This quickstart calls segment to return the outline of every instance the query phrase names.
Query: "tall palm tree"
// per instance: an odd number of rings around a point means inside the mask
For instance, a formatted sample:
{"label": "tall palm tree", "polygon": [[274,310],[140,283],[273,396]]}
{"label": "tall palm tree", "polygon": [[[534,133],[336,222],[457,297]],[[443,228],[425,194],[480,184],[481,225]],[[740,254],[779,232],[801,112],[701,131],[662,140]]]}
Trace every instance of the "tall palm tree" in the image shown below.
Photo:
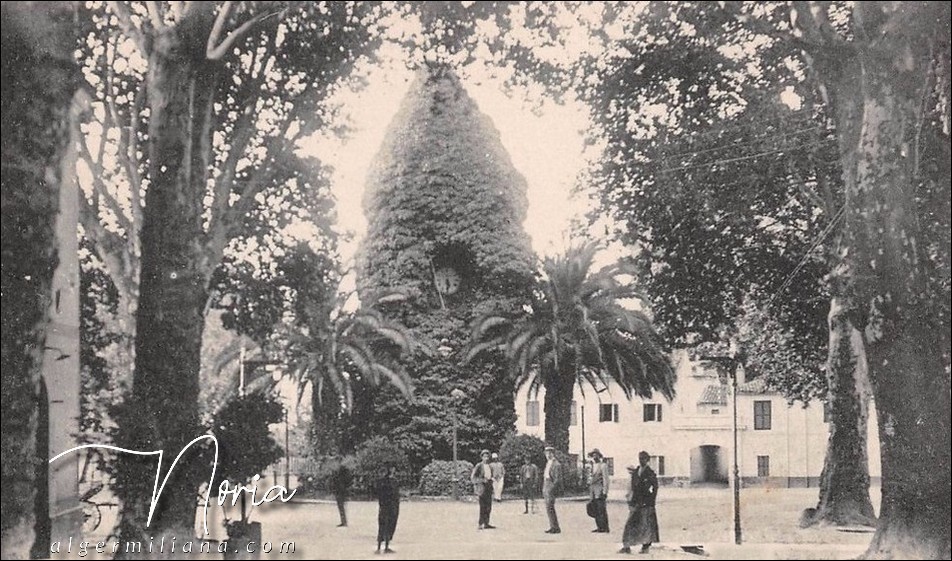
{"label": "tall palm tree", "polygon": [[473,322],[471,344],[465,359],[470,360],[481,353],[497,349],[507,354],[514,371],[517,388],[527,384],[531,395],[544,388],[545,437],[548,443],[563,451],[568,451],[570,412],[574,386],[601,388],[612,382],[619,386],[629,400],[633,396],[649,397],[657,390],[669,400],[674,396],[674,372],[660,338],[653,328],[649,317],[625,302],[642,298],[631,283],[632,269],[621,264],[614,264],[592,272],[599,246],[591,241],[568,248],[564,255],[545,259],[542,266],[544,277],[536,287],[530,309],[516,317],[487,314]]}

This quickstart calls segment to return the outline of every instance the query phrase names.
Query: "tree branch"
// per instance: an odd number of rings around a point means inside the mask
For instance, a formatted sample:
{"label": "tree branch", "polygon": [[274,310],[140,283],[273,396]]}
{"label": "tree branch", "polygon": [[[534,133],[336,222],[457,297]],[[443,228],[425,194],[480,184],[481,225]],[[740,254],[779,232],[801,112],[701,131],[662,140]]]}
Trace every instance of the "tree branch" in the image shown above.
{"label": "tree branch", "polygon": [[[208,42],[206,52],[207,58],[211,60],[219,60],[228,54],[236,42],[243,37],[257,24],[271,17],[279,15],[281,11],[257,14],[231,32],[216,46],[215,43],[220,35],[222,30],[218,25],[222,20],[220,16],[225,12],[225,7],[223,7],[217,18]],[[222,21],[222,28],[224,24]]]}
{"label": "tree branch", "polygon": [[118,201],[106,188],[103,179],[105,171],[101,161],[94,161],[92,156],[85,142],[79,142],[79,148],[81,153],[80,156],[89,164],[93,177],[93,182],[94,198],[97,203],[95,207],[97,219],[98,220],[98,202],[104,201],[111,212],[116,215],[117,224],[131,236],[134,232],[130,230],[132,225]]}
{"label": "tree branch", "polygon": [[120,27],[126,36],[133,40],[137,47],[145,57],[148,53],[146,37],[138,27],[133,23],[130,11],[122,3],[115,1],[109,1],[105,3],[117,17]]}
{"label": "tree branch", "polygon": [[98,209],[94,207],[86,197],[80,194],[80,223],[83,228],[85,236],[93,243],[109,274],[119,290],[124,292],[124,296],[131,298],[135,294],[134,283],[134,263],[131,255],[128,251],[128,244],[121,236],[105,228],[98,217]]}
{"label": "tree branch", "polygon": [[215,48],[216,44],[218,44],[228,18],[230,15],[234,6],[234,1],[226,1],[219,10],[208,38],[206,49],[206,57],[211,58],[210,54]]}
{"label": "tree branch", "polygon": [[164,26],[164,21],[161,8],[159,2],[153,1],[147,1],[145,4],[150,17],[150,19],[152,26],[155,30],[161,30]]}
{"label": "tree branch", "polygon": [[120,153],[125,155],[122,159],[130,184],[130,195],[132,211],[132,220],[135,230],[135,239],[138,240],[138,231],[142,221],[142,204],[141,197],[142,179],[139,171],[138,140],[138,135],[140,123],[139,117],[145,103],[146,93],[146,84],[143,80],[138,87],[130,114],[125,150],[120,149]]}
{"label": "tree branch", "polygon": [[792,25],[802,33],[804,42],[812,49],[835,47],[846,47],[847,43],[836,31],[829,19],[829,2],[818,2],[796,1],[792,4],[792,14],[794,18]]}
{"label": "tree branch", "polygon": [[226,214],[237,171],[237,166],[255,132],[253,107],[248,105],[234,127],[235,135],[231,148],[223,165],[222,173],[215,181],[213,205],[209,231],[215,230]]}

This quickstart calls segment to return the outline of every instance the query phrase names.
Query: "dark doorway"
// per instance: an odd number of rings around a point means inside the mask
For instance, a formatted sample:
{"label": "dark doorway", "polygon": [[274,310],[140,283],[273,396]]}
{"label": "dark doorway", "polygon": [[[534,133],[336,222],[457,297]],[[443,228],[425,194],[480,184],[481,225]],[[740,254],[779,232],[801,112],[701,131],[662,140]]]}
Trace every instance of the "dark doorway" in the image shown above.
{"label": "dark doorway", "polygon": [[724,450],[721,446],[714,445],[702,445],[691,450],[691,483],[724,485],[728,483],[728,473]]}

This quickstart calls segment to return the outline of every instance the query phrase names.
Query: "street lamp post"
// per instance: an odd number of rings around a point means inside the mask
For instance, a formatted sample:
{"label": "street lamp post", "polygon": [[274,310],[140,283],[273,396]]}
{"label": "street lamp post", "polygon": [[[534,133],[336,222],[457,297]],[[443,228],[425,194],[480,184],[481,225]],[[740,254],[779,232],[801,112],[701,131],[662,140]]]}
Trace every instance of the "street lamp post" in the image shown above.
{"label": "street lamp post", "polygon": [[284,410],[285,438],[285,456],[286,468],[284,476],[285,484],[285,489],[290,489],[289,476],[290,472],[289,433],[289,426],[288,409],[285,405]]}
{"label": "street lamp post", "polygon": [[[459,405],[462,398],[466,395],[461,389],[456,388],[450,392],[450,396],[453,402],[452,409],[452,446],[453,468],[454,480],[452,490],[453,501],[459,501],[459,490],[457,469],[458,467],[458,429]],[[443,358],[450,358],[455,351],[446,338],[441,340],[437,350]]]}
{"label": "street lamp post", "polygon": [[740,483],[738,453],[738,422],[737,399],[737,373],[738,361],[734,357],[731,362],[731,379],[732,419],[733,449],[733,488],[734,534],[735,544],[740,545],[742,542],[742,537],[740,513]]}
{"label": "street lamp post", "polygon": [[453,488],[453,497],[454,501],[459,501],[459,486],[457,469],[458,467],[458,419],[459,415],[458,406],[460,401],[465,395],[463,391],[456,387],[450,394],[454,401],[452,418],[453,416],[452,445],[454,481]]}
{"label": "street lamp post", "polygon": [[742,360],[732,344],[732,352],[730,356],[702,356],[701,360],[715,363],[726,367],[730,378],[730,391],[732,406],[732,454],[733,464],[732,468],[733,524],[734,542],[739,546],[742,542],[742,535],[740,509],[740,485],[738,443],[738,423],[737,392],[738,388],[737,377],[737,372]]}

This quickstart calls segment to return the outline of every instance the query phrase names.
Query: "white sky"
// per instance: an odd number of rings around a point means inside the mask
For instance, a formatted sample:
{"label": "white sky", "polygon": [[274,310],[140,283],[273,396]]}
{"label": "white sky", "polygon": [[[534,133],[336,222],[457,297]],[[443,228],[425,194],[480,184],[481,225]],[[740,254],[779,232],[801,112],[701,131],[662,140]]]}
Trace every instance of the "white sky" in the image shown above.
{"label": "white sky", "polygon": [[[473,70],[470,77],[463,80],[468,93],[493,121],[516,168],[527,179],[529,204],[525,228],[532,240],[533,249],[540,255],[549,255],[564,248],[571,220],[586,211],[582,205],[569,199],[579,173],[585,166],[583,131],[589,126],[585,108],[579,102],[560,105],[547,101],[534,111],[522,99],[508,96],[503,90],[501,82],[485,73]],[[341,252],[345,261],[352,258],[367,226],[362,203],[367,171],[380,146],[387,128],[399,107],[413,77],[413,72],[400,63],[386,67],[377,67],[368,73],[368,86],[360,91],[344,91],[335,101],[341,105],[343,114],[349,119],[352,133],[342,139],[326,133],[308,139],[301,144],[302,153],[318,157],[333,168],[332,187],[337,203],[339,229],[355,233],[353,241],[342,243]]]}

